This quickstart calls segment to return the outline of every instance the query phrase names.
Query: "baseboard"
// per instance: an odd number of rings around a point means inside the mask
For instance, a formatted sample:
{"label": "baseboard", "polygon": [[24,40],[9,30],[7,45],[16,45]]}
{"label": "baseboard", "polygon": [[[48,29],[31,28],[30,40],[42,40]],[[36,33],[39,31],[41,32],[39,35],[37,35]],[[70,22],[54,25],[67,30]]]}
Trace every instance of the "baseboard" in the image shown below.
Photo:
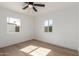
{"label": "baseboard", "polygon": [[[79,51],[72,49],[64,47],[57,45],[46,42],[41,40],[35,39],[30,39],[29,41],[28,39],[27,42],[32,40],[36,40],[42,42],[55,46],[63,49],[71,50],[77,52],[79,52]],[[17,43],[10,45],[6,46],[6,47],[19,44],[20,43],[22,43],[24,42],[19,42],[19,43]],[[1,48],[6,48],[4,47],[3,47]],[[24,43],[25,42],[26,42],[25,40]]]}
{"label": "baseboard", "polygon": [[36,40],[49,44],[60,48],[70,50],[77,52],[78,52],[78,50],[72,49],[65,47],[61,47],[63,46],[56,45],[52,43],[52,44],[41,40],[35,39],[32,40]]}
{"label": "baseboard", "polygon": [[16,45],[20,43],[21,43],[32,40],[34,39],[30,39],[28,40],[16,43],[9,45],[2,47],[0,47],[0,49],[4,49],[3,48],[11,46]]}

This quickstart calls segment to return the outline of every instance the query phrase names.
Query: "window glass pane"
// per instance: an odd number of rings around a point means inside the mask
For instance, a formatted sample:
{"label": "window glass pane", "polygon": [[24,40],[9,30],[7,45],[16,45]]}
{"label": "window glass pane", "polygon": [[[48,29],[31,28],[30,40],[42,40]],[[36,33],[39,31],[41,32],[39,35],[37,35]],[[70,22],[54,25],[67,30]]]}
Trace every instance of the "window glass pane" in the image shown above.
{"label": "window glass pane", "polygon": [[45,26],[45,32],[46,32],[50,31],[48,30],[48,26]]}
{"label": "window glass pane", "polygon": [[49,26],[49,32],[52,32],[52,26]]}
{"label": "window glass pane", "polygon": [[47,19],[44,23],[44,30],[45,32],[49,32],[48,27],[48,21]]}
{"label": "window glass pane", "polygon": [[49,32],[53,32],[52,31],[53,20],[49,20]]}
{"label": "window glass pane", "polygon": [[15,26],[17,25],[9,23],[7,25],[7,32],[15,32]]}
{"label": "window glass pane", "polygon": [[16,26],[15,28],[15,32],[19,32],[19,28],[20,30],[19,26]]}
{"label": "window glass pane", "polygon": [[44,26],[48,26],[48,21],[47,19],[44,23]]}
{"label": "window glass pane", "polygon": [[49,20],[49,26],[52,26],[53,24],[52,25],[53,21],[51,20]]}

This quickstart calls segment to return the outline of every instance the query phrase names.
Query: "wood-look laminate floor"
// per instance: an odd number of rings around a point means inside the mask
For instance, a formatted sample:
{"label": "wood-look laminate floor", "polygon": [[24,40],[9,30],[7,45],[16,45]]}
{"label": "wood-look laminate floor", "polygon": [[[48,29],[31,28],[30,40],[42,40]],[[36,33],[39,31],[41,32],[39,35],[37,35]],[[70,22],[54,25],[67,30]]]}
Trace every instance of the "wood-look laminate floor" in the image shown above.
{"label": "wood-look laminate floor", "polygon": [[78,54],[78,52],[76,51],[63,48],[55,46],[56,45],[53,45],[43,42],[36,40],[31,40],[29,41],[17,44],[3,48],[0,49],[0,55],[3,56],[77,56]]}

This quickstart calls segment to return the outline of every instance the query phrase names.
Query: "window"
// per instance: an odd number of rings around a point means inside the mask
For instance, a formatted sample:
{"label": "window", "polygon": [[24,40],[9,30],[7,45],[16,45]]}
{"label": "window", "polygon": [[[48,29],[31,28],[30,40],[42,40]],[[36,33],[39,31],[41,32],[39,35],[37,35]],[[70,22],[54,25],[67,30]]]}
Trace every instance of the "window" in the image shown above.
{"label": "window", "polygon": [[7,17],[7,31],[10,32],[20,32],[20,19],[9,17]]}
{"label": "window", "polygon": [[44,23],[44,28],[45,26],[44,31],[47,32],[52,32],[52,27],[53,23],[52,25],[53,21],[51,20],[46,20]]}

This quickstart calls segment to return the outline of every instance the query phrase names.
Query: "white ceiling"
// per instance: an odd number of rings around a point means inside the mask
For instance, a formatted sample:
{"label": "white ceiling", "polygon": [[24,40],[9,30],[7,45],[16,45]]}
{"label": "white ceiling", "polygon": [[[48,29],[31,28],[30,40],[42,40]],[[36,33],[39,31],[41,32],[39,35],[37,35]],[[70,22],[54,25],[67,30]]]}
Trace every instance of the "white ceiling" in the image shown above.
{"label": "white ceiling", "polygon": [[34,12],[33,9],[29,8],[28,8],[25,10],[22,9],[24,5],[24,3],[22,2],[0,2],[0,6],[6,8],[10,9],[17,12],[25,14],[33,15],[42,13],[52,11],[52,12],[57,11],[63,9],[72,7],[78,4],[77,2],[34,2],[37,3],[41,3],[45,4],[45,5],[44,9],[43,7],[36,7],[38,11],[39,12]]}

